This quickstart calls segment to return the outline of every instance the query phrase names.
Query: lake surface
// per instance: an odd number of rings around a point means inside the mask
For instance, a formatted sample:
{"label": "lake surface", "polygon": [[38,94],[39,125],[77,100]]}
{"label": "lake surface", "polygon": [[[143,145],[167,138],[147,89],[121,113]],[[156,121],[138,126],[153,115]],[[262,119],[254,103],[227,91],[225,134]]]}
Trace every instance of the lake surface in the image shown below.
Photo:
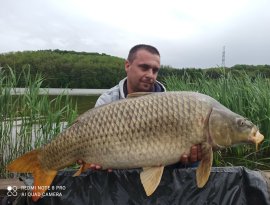
{"label": "lake surface", "polygon": [[[61,95],[61,94],[73,96],[85,96],[96,95],[100,95],[109,89],[86,89],[68,88],[40,88],[39,90],[39,94],[42,95]],[[27,92],[27,88],[14,88],[11,90],[11,94],[14,95],[21,95]]]}
{"label": "lake surface", "polygon": [[[1,136],[0,149],[1,147],[0,154],[0,161],[5,162],[14,152],[18,152],[17,149],[18,149],[17,145],[28,147],[26,146],[33,147],[37,140],[44,143],[44,138],[51,136],[50,131],[44,129],[43,123],[37,123],[32,125],[28,125],[27,117],[22,119],[19,115],[14,121],[10,121],[7,119],[1,122],[0,126],[2,133],[5,133],[5,135]],[[101,96],[100,89],[97,94],[97,91],[82,89],[76,89],[76,93],[73,89],[72,94],[68,93],[70,99],[72,103],[72,107],[76,108],[75,107],[77,104],[77,110],[79,115],[92,108],[93,108],[100,94]],[[59,89],[60,90],[53,90],[55,93],[50,90],[49,95],[45,93],[42,95],[48,95],[50,100],[52,100],[57,97],[56,92],[63,91]],[[21,94],[13,93],[14,100],[20,97],[26,90],[20,90]],[[67,122],[60,122],[60,130],[63,130],[67,126]],[[55,122],[52,126],[52,131],[56,126]],[[63,99],[63,106],[66,101],[65,97],[61,99]],[[62,92],[58,95],[63,94]],[[104,90],[101,91],[104,92]]]}
{"label": "lake surface", "polygon": [[[81,114],[86,111],[94,107],[96,101],[101,94],[108,90],[109,89],[73,89],[53,88],[42,88],[38,91],[40,95],[49,95],[51,99],[55,98],[55,96],[63,94],[64,95],[69,95],[74,105],[77,104],[78,114]],[[28,90],[25,88],[15,88],[11,90],[12,94],[12,95],[19,96],[24,94]]]}
{"label": "lake surface", "polygon": [[86,111],[94,107],[94,106],[96,102],[96,101],[100,95],[95,95],[91,96],[70,96],[70,97],[72,100],[72,102],[76,102],[77,103],[78,113],[79,114],[81,114]]}

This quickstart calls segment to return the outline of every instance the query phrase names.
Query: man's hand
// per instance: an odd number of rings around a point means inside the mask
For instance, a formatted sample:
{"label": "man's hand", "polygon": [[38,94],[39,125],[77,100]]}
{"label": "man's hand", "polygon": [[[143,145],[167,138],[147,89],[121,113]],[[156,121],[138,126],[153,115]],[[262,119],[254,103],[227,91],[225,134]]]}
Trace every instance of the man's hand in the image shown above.
{"label": "man's hand", "polygon": [[[93,164],[89,164],[88,168],[92,170],[101,170],[102,169],[101,165]],[[79,165],[83,165],[85,163],[81,160],[77,160],[77,162]],[[112,169],[108,169],[108,172],[112,172]]]}
{"label": "man's hand", "polygon": [[180,159],[180,163],[185,164],[194,163],[201,160],[202,154],[201,147],[200,143],[199,145],[195,145],[191,147],[190,152],[189,154],[183,154]]}

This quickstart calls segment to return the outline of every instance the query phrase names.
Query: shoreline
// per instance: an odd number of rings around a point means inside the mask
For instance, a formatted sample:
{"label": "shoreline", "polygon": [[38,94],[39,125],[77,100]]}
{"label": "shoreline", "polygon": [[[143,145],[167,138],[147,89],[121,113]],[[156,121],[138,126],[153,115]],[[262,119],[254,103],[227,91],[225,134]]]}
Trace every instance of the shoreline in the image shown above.
{"label": "shoreline", "polygon": [[[59,95],[63,94],[64,95],[81,96],[100,95],[109,89],[91,89],[69,88],[40,88],[39,91],[39,95]],[[28,89],[29,88],[15,88],[11,89],[11,94],[14,95],[22,95],[26,93]]]}

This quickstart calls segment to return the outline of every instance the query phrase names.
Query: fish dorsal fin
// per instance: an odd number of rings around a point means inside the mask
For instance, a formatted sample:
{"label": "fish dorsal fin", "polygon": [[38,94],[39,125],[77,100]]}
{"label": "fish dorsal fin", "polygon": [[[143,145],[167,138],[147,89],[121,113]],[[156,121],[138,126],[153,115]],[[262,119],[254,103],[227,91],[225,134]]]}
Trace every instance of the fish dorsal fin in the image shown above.
{"label": "fish dorsal fin", "polygon": [[133,92],[135,93],[131,93],[127,95],[127,98],[133,98],[142,96],[152,94],[155,92]]}
{"label": "fish dorsal fin", "polygon": [[164,167],[165,166],[160,166],[158,167],[147,167],[143,168],[143,170],[140,174],[140,176],[141,182],[143,186],[147,196],[150,196],[156,189],[159,184],[163,173]]}
{"label": "fish dorsal fin", "polygon": [[202,188],[207,182],[210,175],[212,165],[213,157],[213,153],[211,145],[207,143],[204,143],[200,146],[202,146],[202,159],[196,171],[196,175],[197,185],[199,188]]}

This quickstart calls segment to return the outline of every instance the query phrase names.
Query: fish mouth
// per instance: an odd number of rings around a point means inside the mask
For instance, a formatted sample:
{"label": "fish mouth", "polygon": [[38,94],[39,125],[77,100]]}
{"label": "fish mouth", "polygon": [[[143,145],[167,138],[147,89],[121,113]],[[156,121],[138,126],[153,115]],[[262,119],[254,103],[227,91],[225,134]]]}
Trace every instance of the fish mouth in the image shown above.
{"label": "fish mouth", "polygon": [[[249,137],[249,141],[255,144],[256,146],[256,150],[258,150],[258,144],[259,144],[263,141],[264,137],[261,133],[257,130],[255,133],[255,134],[254,134]],[[254,133],[254,132],[251,132],[253,133]]]}

